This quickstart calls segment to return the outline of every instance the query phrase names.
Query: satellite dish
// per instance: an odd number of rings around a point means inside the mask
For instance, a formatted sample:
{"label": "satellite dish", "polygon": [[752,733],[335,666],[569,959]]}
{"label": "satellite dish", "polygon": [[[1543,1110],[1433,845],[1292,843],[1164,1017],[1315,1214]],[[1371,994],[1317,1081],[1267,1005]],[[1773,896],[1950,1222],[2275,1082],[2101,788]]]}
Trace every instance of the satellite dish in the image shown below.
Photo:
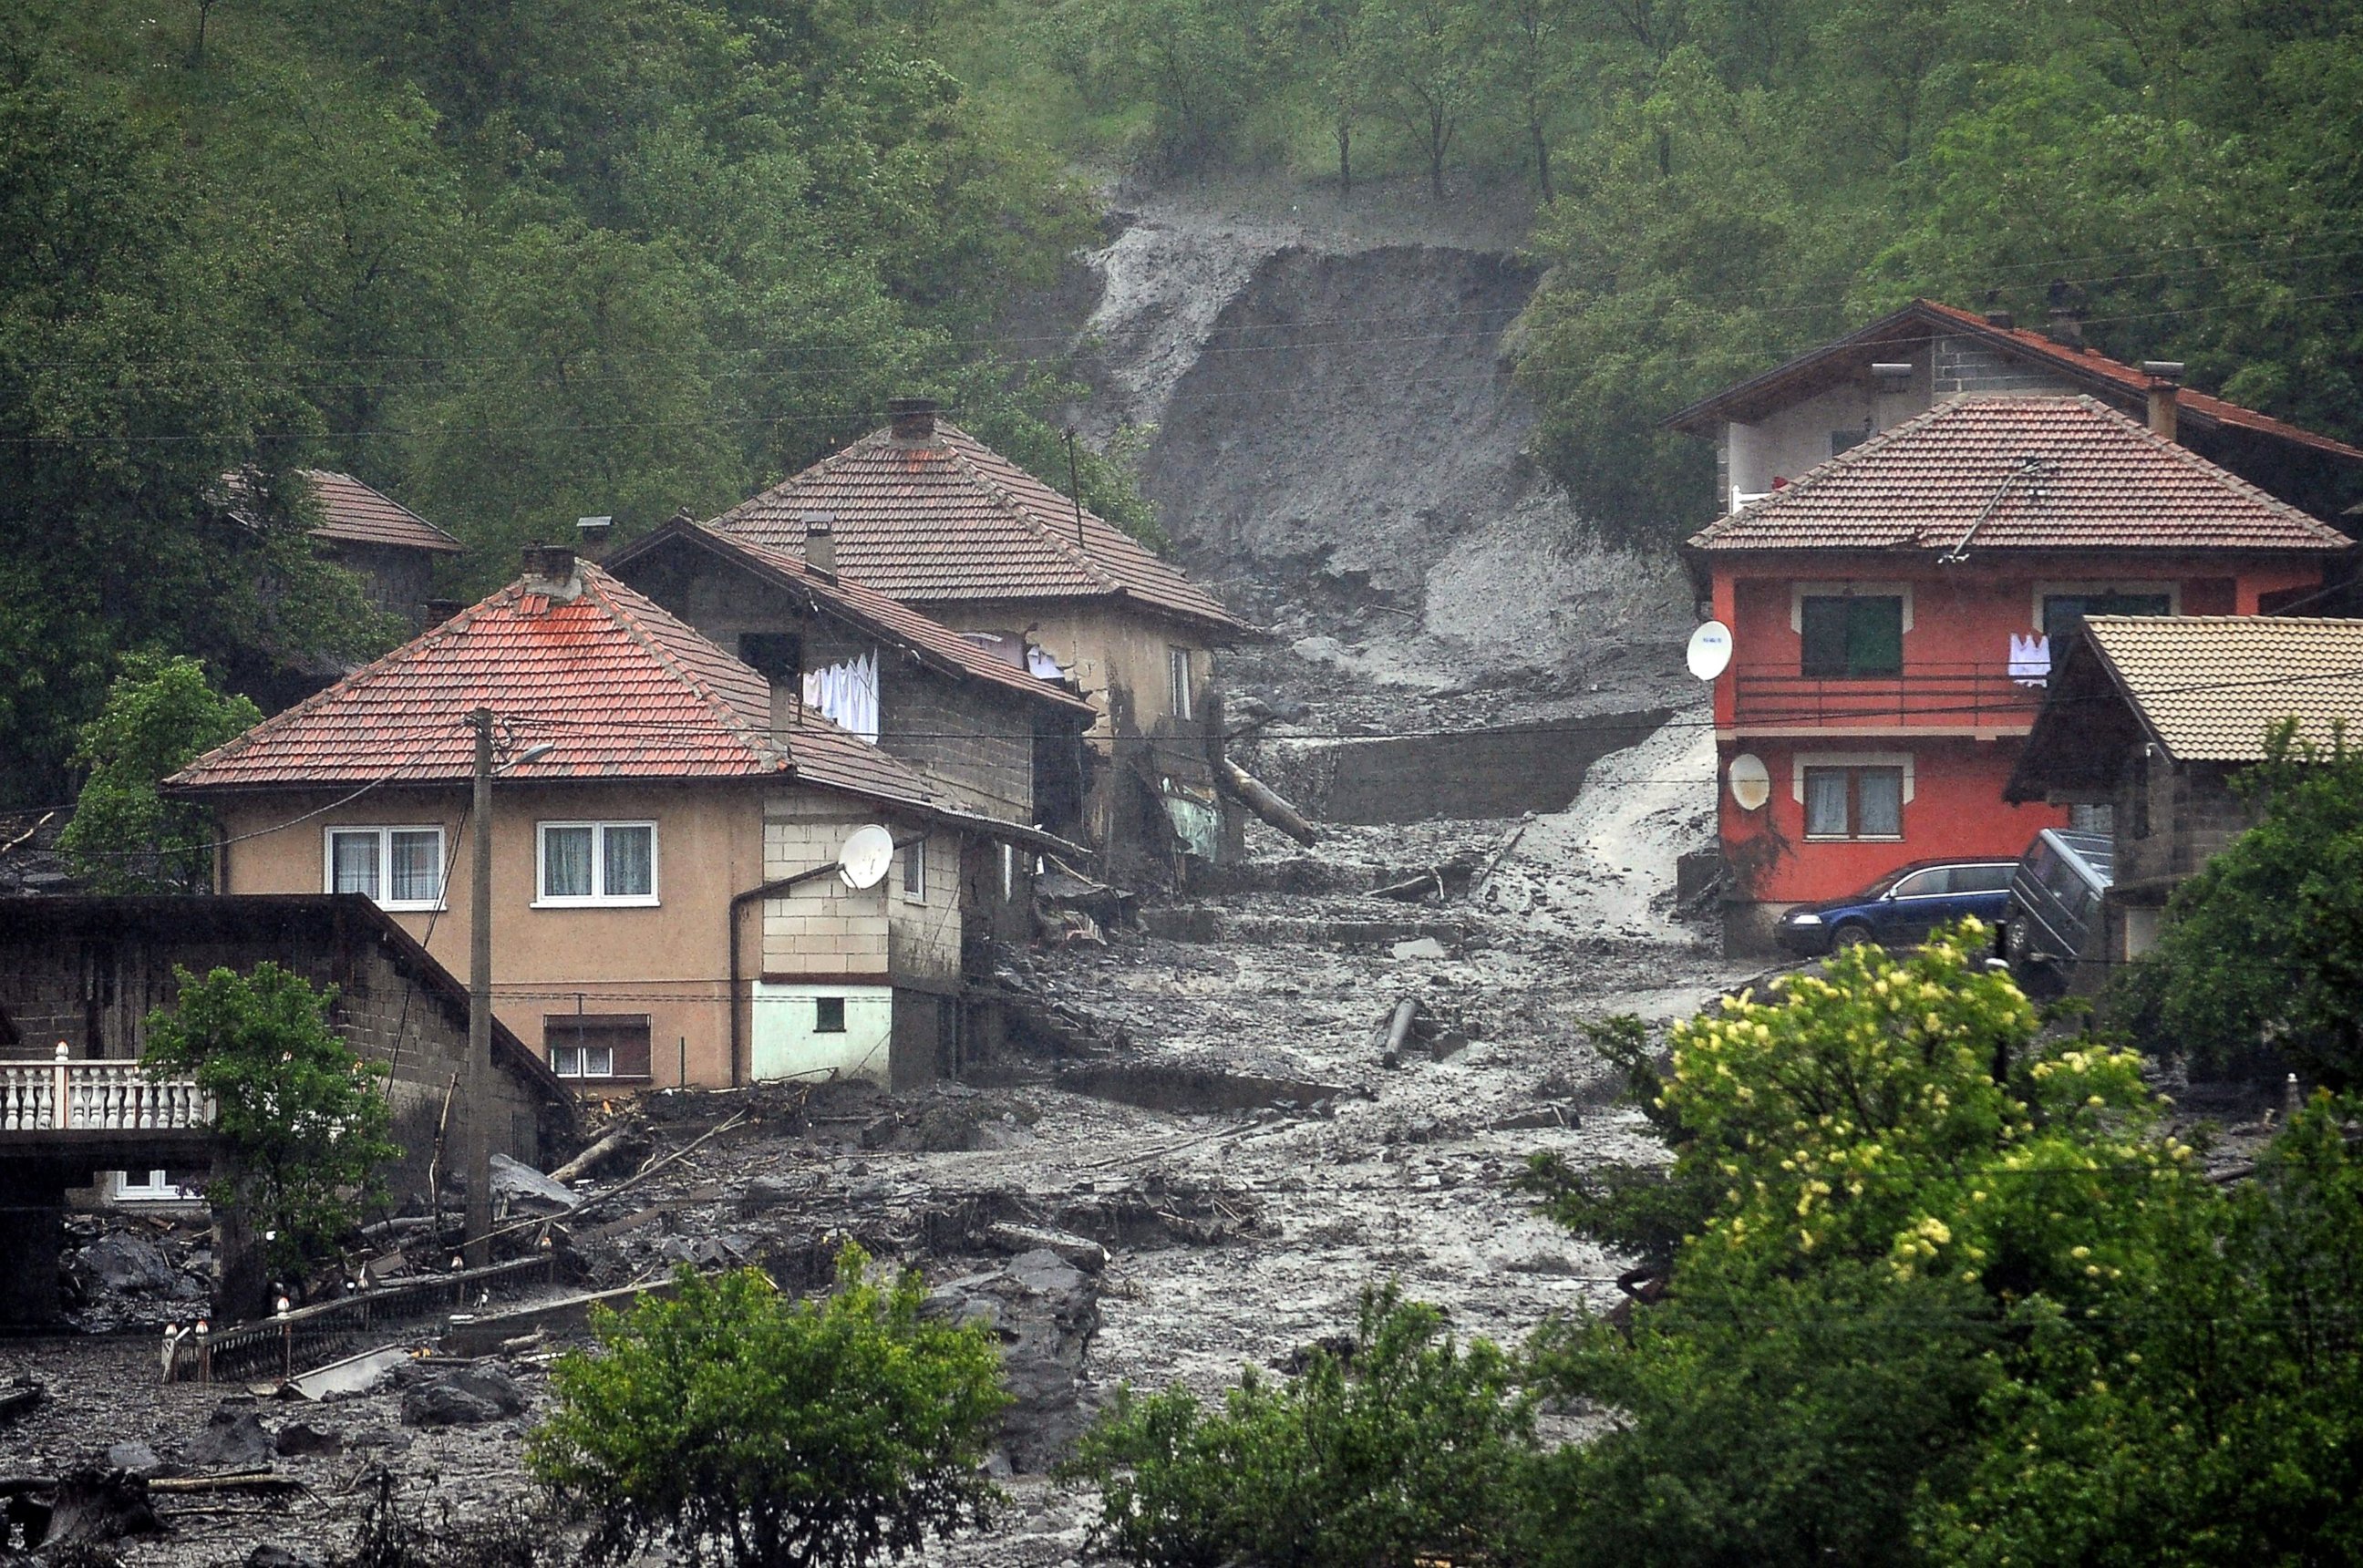
{"label": "satellite dish", "polygon": [[873,824],[857,828],[845,841],[838,858],[839,875],[849,887],[862,891],[875,886],[886,877],[894,850],[892,834],[885,827]]}
{"label": "satellite dish", "polygon": [[1687,651],[1688,668],[1694,677],[1702,681],[1714,681],[1727,668],[1734,651],[1731,629],[1718,620],[1711,619],[1697,627],[1689,640]]}
{"label": "satellite dish", "polygon": [[1742,753],[1732,760],[1727,772],[1728,785],[1734,801],[1743,809],[1751,811],[1762,808],[1770,800],[1771,782],[1768,768],[1760,758],[1752,753]]}

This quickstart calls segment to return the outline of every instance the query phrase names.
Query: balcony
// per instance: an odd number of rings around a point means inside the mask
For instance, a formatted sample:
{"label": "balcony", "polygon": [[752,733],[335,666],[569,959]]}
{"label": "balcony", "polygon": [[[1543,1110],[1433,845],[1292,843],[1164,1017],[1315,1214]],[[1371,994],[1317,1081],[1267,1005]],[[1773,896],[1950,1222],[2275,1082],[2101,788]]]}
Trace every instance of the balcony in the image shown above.
{"label": "balcony", "polygon": [[62,1043],[50,1059],[0,1061],[0,1137],[67,1133],[134,1135],[160,1131],[201,1132],[213,1123],[215,1107],[192,1079],[150,1080],[136,1060],[72,1060]]}
{"label": "balcony", "polygon": [[1898,675],[1847,678],[1813,677],[1796,673],[1794,666],[1736,668],[1731,673],[1727,700],[1717,703],[1719,723],[1743,731],[1931,729],[1961,732],[2022,733],[2030,726],[2045,696],[2045,685],[2013,677],[2007,663],[1918,665]]}

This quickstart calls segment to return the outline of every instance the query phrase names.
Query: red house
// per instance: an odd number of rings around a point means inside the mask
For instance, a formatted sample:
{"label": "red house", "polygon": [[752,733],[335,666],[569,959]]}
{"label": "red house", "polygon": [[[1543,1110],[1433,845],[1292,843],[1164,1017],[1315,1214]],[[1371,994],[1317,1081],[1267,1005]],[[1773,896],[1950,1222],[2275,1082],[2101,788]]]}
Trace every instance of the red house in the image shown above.
{"label": "red house", "polygon": [[1693,570],[1732,639],[1733,659],[1714,684],[1722,846],[1731,875],[1726,933],[1736,950],[1758,945],[1788,906],[1847,894],[1904,862],[1943,855],[2018,856],[2036,829],[2068,823],[2066,807],[2007,804],[2003,795],[2060,645],[2087,614],[2252,615],[2313,595],[2346,537],[2090,395],[2002,395],[1957,396],[1880,432],[1728,514],[1688,541]]}

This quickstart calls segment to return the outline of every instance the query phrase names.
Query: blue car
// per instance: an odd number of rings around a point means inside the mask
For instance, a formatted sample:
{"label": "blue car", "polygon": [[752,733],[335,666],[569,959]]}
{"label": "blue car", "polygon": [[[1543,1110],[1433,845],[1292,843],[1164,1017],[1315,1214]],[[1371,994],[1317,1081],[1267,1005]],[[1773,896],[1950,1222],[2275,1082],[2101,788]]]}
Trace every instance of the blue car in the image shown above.
{"label": "blue car", "polygon": [[1818,956],[1858,942],[1907,947],[1924,941],[1938,927],[1971,916],[1998,928],[2010,901],[2010,886],[2015,861],[1950,859],[1919,862],[1896,869],[1857,894],[1791,909],[1781,917],[1777,935],[1783,948],[1801,956]]}

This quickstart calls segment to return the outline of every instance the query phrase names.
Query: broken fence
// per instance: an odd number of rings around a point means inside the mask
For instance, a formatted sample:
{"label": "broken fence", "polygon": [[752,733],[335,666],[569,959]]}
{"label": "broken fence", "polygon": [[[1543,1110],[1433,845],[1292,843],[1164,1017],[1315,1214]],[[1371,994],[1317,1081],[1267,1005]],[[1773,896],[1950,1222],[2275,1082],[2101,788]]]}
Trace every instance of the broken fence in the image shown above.
{"label": "broken fence", "polygon": [[413,1322],[463,1307],[474,1296],[528,1284],[555,1283],[558,1259],[547,1248],[538,1255],[444,1273],[422,1275],[214,1331],[205,1322],[167,1330],[162,1355],[163,1382],[244,1382],[270,1376],[286,1379],[350,1351],[375,1329]]}

